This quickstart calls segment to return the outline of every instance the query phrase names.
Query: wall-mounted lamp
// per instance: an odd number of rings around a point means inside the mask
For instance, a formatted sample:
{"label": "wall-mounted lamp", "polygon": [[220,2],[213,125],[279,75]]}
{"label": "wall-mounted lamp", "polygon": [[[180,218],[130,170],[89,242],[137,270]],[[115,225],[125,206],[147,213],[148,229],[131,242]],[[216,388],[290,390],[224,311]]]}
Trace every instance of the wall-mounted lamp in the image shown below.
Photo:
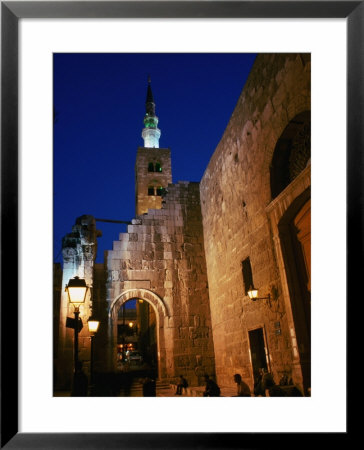
{"label": "wall-mounted lamp", "polygon": [[266,300],[270,301],[271,297],[269,292],[267,297],[258,297],[258,289],[257,289],[254,287],[252,285],[248,291],[248,295],[249,297],[252,301],[268,299]]}

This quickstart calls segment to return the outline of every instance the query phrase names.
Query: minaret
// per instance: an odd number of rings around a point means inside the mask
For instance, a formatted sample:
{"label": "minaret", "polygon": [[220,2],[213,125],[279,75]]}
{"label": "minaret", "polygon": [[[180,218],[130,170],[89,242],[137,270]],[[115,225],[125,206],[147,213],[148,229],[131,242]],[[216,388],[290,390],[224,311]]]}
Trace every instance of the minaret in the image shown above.
{"label": "minaret", "polygon": [[161,135],[161,132],[158,128],[158,118],[155,114],[155,105],[151,87],[151,80],[148,76],[148,85],[146,101],[146,113],[144,119],[144,125],[145,127],[142,132],[142,137],[144,140],[144,148],[159,148],[159,139]]}
{"label": "minaret", "polygon": [[135,168],[136,178],[136,215],[148,213],[148,209],[161,209],[162,205],[162,195],[170,182],[172,182],[170,148],[159,148],[159,140],[162,132],[158,129],[158,118],[155,113],[155,105],[151,85],[151,80],[149,76],[148,81],[146,103],[146,112],[144,118],[144,128],[142,132],[142,137],[144,141],[144,146],[138,148]]}

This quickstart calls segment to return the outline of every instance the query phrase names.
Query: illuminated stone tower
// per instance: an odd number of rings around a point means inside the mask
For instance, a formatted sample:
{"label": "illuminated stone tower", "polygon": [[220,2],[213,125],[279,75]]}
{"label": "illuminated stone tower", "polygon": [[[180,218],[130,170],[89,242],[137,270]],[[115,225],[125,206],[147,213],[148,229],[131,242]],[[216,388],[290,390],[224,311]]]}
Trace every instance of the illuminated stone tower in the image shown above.
{"label": "illuminated stone tower", "polygon": [[135,168],[136,178],[136,214],[140,215],[148,212],[148,209],[160,209],[162,206],[162,195],[168,184],[172,182],[170,148],[159,148],[159,140],[162,132],[158,129],[158,118],[155,113],[155,105],[151,85],[151,81],[149,77],[148,84],[146,102],[146,111],[144,119],[144,128],[142,132],[142,137],[144,141],[144,146],[138,148]]}

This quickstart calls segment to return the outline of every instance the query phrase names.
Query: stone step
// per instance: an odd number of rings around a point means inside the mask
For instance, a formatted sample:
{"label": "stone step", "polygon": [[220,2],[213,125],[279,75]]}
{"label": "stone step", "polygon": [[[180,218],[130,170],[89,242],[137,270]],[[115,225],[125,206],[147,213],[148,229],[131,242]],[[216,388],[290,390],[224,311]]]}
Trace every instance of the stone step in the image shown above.
{"label": "stone step", "polygon": [[[156,383],[156,389],[168,389],[171,387],[170,383],[169,383],[165,381],[157,380]],[[142,389],[143,385],[143,383],[138,381],[134,381],[132,384],[131,389]]]}

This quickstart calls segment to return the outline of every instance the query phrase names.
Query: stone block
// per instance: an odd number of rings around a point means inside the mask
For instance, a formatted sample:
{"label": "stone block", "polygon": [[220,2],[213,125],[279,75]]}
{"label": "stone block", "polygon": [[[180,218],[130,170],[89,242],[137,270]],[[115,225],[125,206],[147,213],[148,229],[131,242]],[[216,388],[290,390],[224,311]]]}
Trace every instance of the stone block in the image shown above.
{"label": "stone block", "polygon": [[143,280],[136,280],[134,281],[124,281],[123,286],[124,286],[124,290],[133,289],[150,289],[150,281],[146,280],[142,281]]}

